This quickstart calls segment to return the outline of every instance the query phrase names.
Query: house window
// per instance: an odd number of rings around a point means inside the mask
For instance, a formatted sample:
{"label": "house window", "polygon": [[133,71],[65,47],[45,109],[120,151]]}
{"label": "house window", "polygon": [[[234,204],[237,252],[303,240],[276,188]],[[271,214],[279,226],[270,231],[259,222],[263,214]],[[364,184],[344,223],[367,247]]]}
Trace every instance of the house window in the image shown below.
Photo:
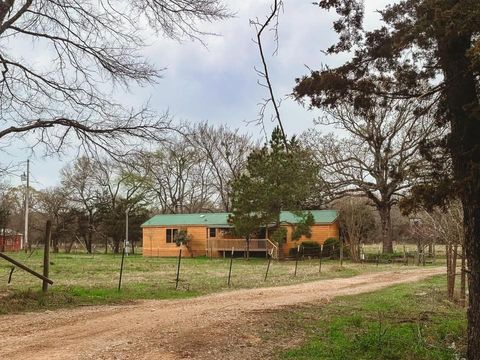
{"label": "house window", "polygon": [[216,237],[216,228],[210,228],[209,231],[209,237],[214,238]]}
{"label": "house window", "polygon": [[178,232],[178,229],[168,229],[167,227],[166,232],[166,243],[173,243],[175,242],[175,238]]}

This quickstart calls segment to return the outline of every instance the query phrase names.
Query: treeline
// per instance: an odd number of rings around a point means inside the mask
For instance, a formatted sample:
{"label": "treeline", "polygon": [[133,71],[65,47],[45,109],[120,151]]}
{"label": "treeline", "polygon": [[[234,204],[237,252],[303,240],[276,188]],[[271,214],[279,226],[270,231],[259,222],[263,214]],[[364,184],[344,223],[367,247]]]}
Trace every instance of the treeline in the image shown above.
{"label": "treeline", "polygon": [[[68,253],[74,246],[82,246],[89,252],[101,248],[105,251],[118,252],[125,237],[125,221],[127,209],[129,214],[130,239],[137,243],[142,239],[140,226],[150,215],[162,213],[233,212],[238,219],[242,215],[262,215],[262,219],[245,218],[242,225],[248,230],[257,226],[259,222],[274,222],[280,211],[331,208],[341,210],[341,222],[342,234],[349,247],[352,260],[359,260],[361,243],[383,242],[383,252],[392,252],[392,241],[419,242],[419,229],[412,230],[410,218],[430,219],[435,209],[418,208],[412,201],[412,191],[425,181],[430,163],[419,154],[421,145],[443,135],[434,128],[427,114],[416,115],[418,104],[410,102],[396,102],[388,112],[377,111],[374,116],[356,116],[353,120],[351,108],[333,110],[319,125],[333,124],[342,130],[342,136],[320,133],[318,125],[286,143],[296,144],[286,151],[280,135],[261,145],[250,136],[225,126],[213,126],[206,123],[183,125],[153,149],[132,151],[120,159],[104,156],[80,157],[61,170],[58,185],[52,188],[30,191],[30,245],[43,240],[43,230],[46,219],[53,221],[52,246],[55,252],[62,246]],[[24,187],[10,187],[3,185],[0,201],[0,229],[10,228],[23,233]],[[447,239],[427,237],[429,242],[446,243]],[[405,212],[410,212],[409,218],[400,214],[400,204]],[[427,243],[426,236],[421,235],[422,243]],[[456,239],[455,244],[461,244],[463,239]]]}
{"label": "treeline", "polygon": [[[202,122],[196,125],[184,126],[151,151],[133,151],[121,159],[104,156],[89,157],[83,156],[78,158],[71,164],[66,165],[61,171],[58,186],[46,189],[30,189],[29,247],[43,240],[44,225],[47,219],[52,219],[52,247],[57,253],[62,246],[67,253],[75,246],[81,246],[89,253],[102,246],[105,251],[119,252],[121,242],[125,239],[125,225],[127,209],[129,218],[130,239],[137,243],[141,238],[140,225],[154,213],[181,213],[231,211],[231,184],[243,171],[248,154],[257,145],[250,136],[242,134],[225,126],[212,126]],[[3,183],[0,196],[0,229],[12,229],[23,233],[25,186],[12,187]]]}

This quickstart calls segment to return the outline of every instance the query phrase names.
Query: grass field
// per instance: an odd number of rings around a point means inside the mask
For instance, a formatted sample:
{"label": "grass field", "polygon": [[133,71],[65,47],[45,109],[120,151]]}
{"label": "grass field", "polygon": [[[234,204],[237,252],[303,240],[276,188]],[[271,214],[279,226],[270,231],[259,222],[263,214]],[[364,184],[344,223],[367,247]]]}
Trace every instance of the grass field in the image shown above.
{"label": "grass field", "polygon": [[300,360],[321,359],[342,359],[389,360],[398,359],[417,360],[462,359],[465,353],[466,329],[466,318],[465,309],[445,300],[445,291],[446,285],[444,276],[438,276],[418,283],[395,286],[368,294],[336,298],[329,304],[321,307],[309,306],[276,315],[277,327],[284,334],[286,329],[298,329],[306,339],[301,345],[277,354],[280,359],[296,359]]}
{"label": "grass field", "polygon": [[[417,250],[417,245],[409,243],[408,244],[398,243],[394,243],[394,252],[397,253],[403,254],[404,250],[408,253],[415,253]],[[377,243],[375,244],[368,244],[363,246],[363,249],[366,254],[378,254],[382,249],[382,243]],[[446,252],[445,245],[437,244],[435,247],[435,252],[436,256],[440,258],[445,256]],[[426,251],[428,248],[426,246]]]}
{"label": "grass field", "polygon": [[[229,259],[186,258],[182,259],[179,291],[175,290],[175,278],[177,258],[145,258],[139,255],[125,257],[124,273],[121,292],[117,291],[121,256],[112,255],[68,254],[50,254],[50,278],[55,282],[45,297],[41,292],[41,281],[20,269],[14,271],[11,284],[7,285],[8,276],[11,267],[9,263],[0,258],[0,313],[6,313],[92,304],[119,303],[139,299],[166,299],[190,297],[233,289],[285,285],[335,277],[347,277],[369,272],[405,268],[403,265],[379,264],[352,264],[345,262],[341,268],[338,261],[324,261],[320,275],[318,259],[299,261],[297,276],[293,277],[295,261],[278,262],[272,261],[268,278],[264,283],[264,277],[267,264],[266,259],[234,259],[232,273],[232,287],[227,286]],[[29,259],[25,253],[11,253],[10,256],[42,273],[42,252],[36,252]]]}

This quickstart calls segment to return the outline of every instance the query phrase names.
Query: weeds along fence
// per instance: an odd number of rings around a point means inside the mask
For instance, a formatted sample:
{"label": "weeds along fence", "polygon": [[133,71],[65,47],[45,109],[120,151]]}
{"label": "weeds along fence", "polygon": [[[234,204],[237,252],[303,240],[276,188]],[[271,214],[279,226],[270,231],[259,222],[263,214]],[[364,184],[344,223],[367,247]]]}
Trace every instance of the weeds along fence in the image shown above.
{"label": "weeds along fence", "polygon": [[[245,259],[237,250],[232,257],[230,250],[227,259],[202,257],[189,258],[182,249],[182,258],[143,257],[137,253],[133,256],[124,256],[124,263],[121,267],[122,254],[112,255],[73,254],[51,253],[49,277],[55,282],[56,291],[68,292],[73,289],[77,292],[82,292],[94,294],[112,290],[116,294],[120,284],[122,297],[143,296],[152,297],[151,292],[190,290],[201,294],[228,288],[248,288],[269,285],[286,285],[306,281],[336,277],[340,270],[352,276],[369,270],[370,266],[348,262],[342,268],[340,259],[335,255],[328,254],[325,248],[317,249],[316,253],[307,247],[296,247],[296,253],[283,261],[278,261],[269,257]],[[2,260],[0,281],[6,286],[11,275],[9,290],[34,288],[37,280],[33,277],[16,270],[11,274],[11,265]],[[362,263],[380,266],[386,269],[392,264],[402,265],[402,257],[392,258],[383,257],[368,253]],[[37,251],[27,260],[28,254],[11,254],[13,258],[42,273],[42,251]],[[408,266],[418,265],[417,256],[407,251]],[[425,256],[425,265],[434,261]],[[122,280],[119,279],[122,270]],[[420,265],[424,263],[421,258]]]}
{"label": "weeds along fence", "polygon": [[[298,245],[290,256],[281,261],[284,265],[290,264],[291,268],[290,272],[283,275],[286,277],[295,278],[305,270],[304,262],[308,261],[309,267],[309,275],[312,275],[311,268],[316,267],[318,276],[322,274],[322,265],[325,266],[325,260],[330,266],[334,265],[342,269],[345,259],[341,250],[338,257],[330,253],[328,256],[324,256],[323,247],[320,247],[313,252],[311,248]],[[405,253],[387,254],[366,254],[358,264],[375,264],[376,266],[388,264],[395,264],[424,266],[430,263],[434,263],[434,259],[429,259],[425,256],[420,256],[412,252]],[[227,286],[231,287],[235,285],[234,279],[236,278],[236,267],[235,263],[237,260],[246,261],[243,256],[235,257],[235,247],[228,254],[228,259],[219,259],[213,260],[209,257],[204,258],[208,261],[214,261],[223,260],[225,265],[224,274]],[[180,265],[182,261],[182,255],[180,248],[179,253],[174,281],[176,290],[189,289],[195,279],[186,279],[186,275],[181,272],[185,269]],[[275,264],[279,263],[267,254],[264,264],[265,268],[262,278],[265,284],[268,280],[272,270],[272,260]]]}

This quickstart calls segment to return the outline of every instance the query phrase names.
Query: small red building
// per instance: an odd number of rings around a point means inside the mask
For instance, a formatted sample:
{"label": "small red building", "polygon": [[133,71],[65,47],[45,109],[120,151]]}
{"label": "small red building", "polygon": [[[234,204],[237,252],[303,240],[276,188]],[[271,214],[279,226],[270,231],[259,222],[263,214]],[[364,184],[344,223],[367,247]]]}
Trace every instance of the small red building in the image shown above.
{"label": "small red building", "polygon": [[0,251],[4,252],[15,251],[20,251],[22,248],[22,242],[23,234],[22,234],[10,229],[0,229]]}

